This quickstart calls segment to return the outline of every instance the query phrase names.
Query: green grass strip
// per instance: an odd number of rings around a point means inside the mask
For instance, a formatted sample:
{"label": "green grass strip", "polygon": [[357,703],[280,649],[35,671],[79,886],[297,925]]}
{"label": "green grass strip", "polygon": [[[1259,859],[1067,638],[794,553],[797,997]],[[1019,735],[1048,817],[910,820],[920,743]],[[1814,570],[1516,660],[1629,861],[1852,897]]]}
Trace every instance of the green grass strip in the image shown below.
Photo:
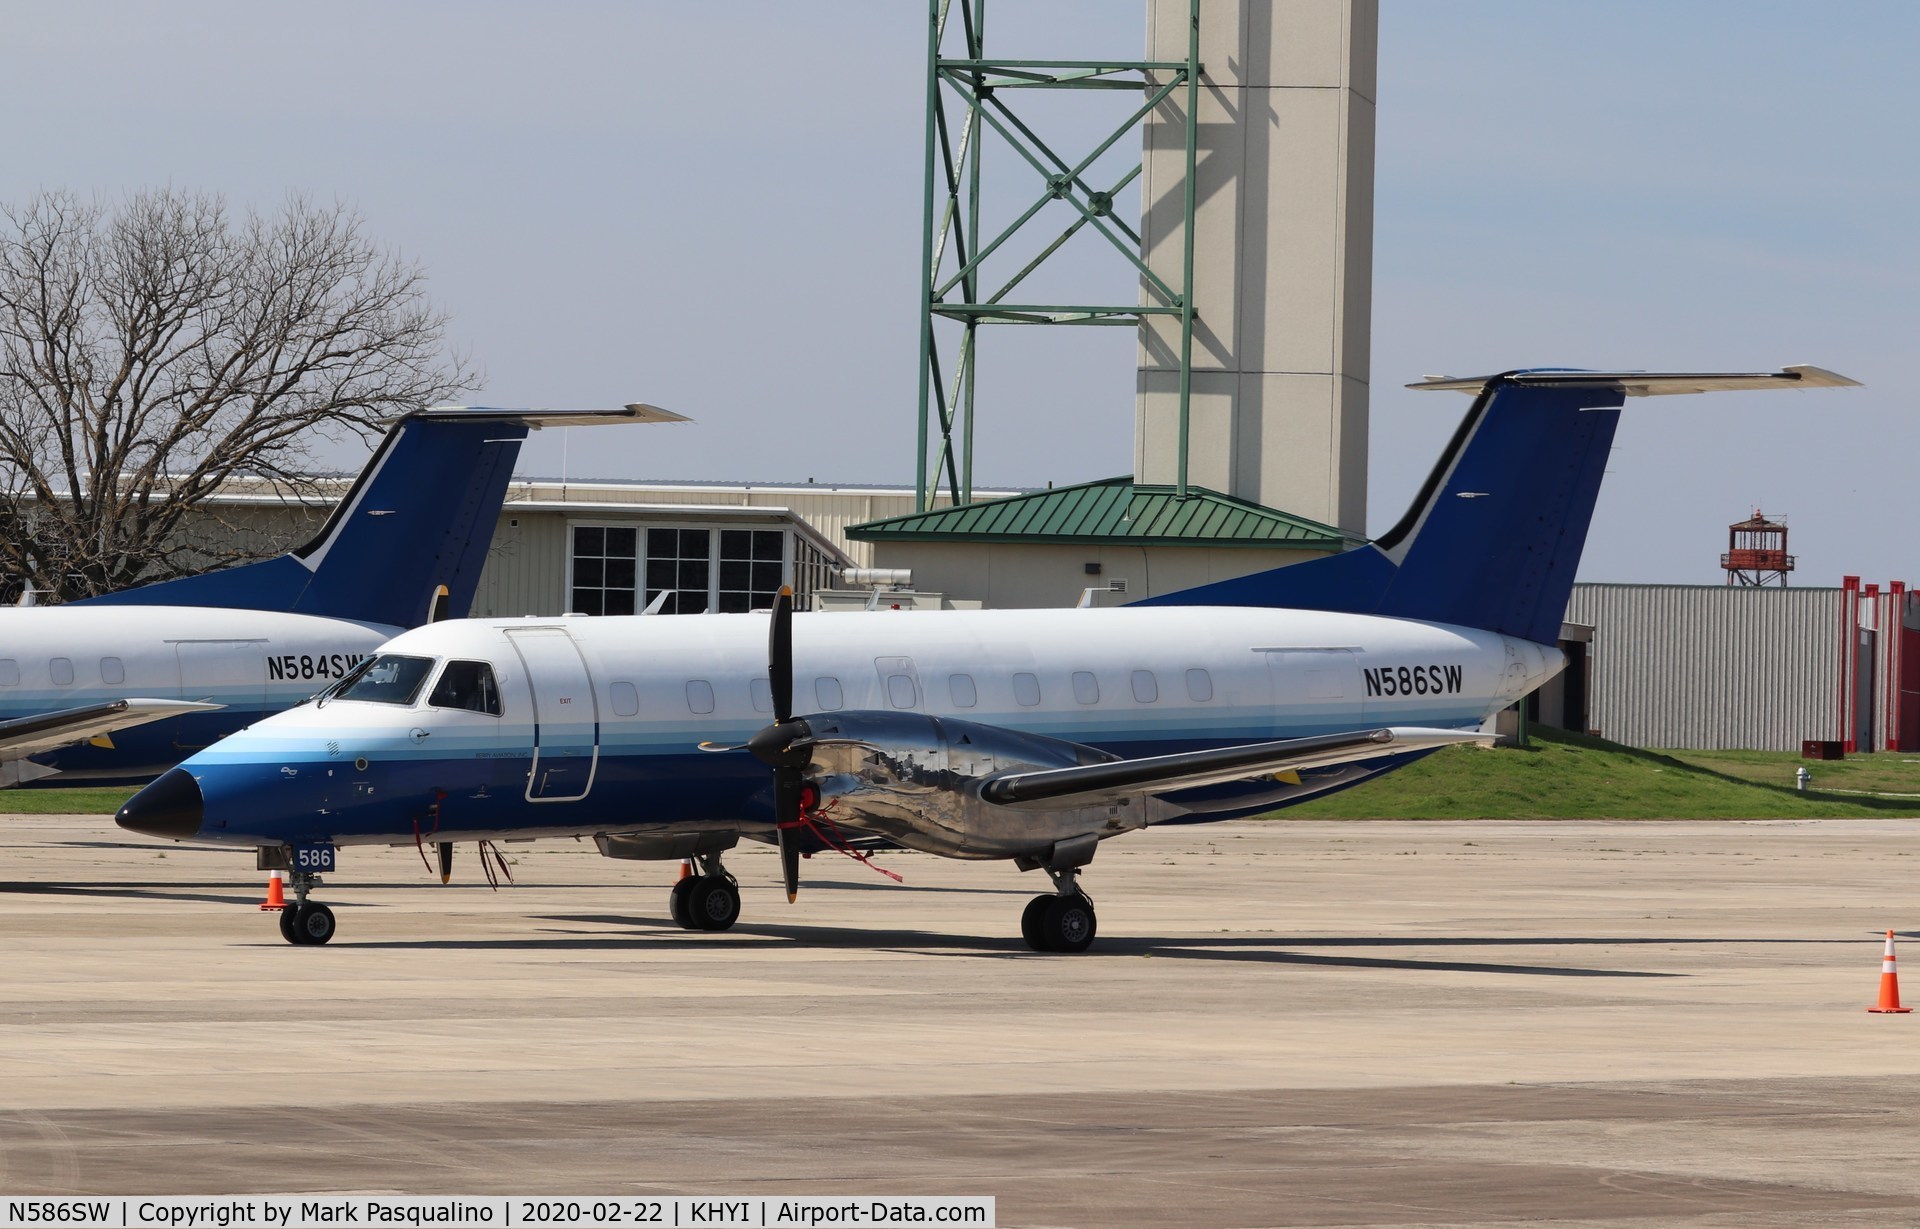
{"label": "green grass strip", "polygon": [[[1332,796],[1274,812],[1277,818],[1311,819],[1639,819],[1891,817],[1920,815],[1920,798],[1887,798],[1793,789],[1794,770],[1803,763],[1796,754],[1781,752],[1656,752],[1535,725],[1527,748],[1450,747],[1406,768]],[[1842,761],[1807,763],[1816,786],[1920,794],[1920,762],[1906,763],[1897,752]]]}

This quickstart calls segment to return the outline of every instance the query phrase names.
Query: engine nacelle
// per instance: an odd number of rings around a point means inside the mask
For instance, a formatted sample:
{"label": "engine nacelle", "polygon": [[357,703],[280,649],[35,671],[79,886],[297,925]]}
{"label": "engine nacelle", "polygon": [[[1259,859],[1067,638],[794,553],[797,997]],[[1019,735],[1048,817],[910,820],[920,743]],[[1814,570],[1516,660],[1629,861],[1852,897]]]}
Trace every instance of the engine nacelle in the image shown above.
{"label": "engine nacelle", "polygon": [[818,781],[835,823],[915,849],[951,857],[989,859],[1024,857],[1047,862],[1056,845],[1090,849],[1093,840],[1146,826],[1163,807],[1143,794],[1121,799],[1111,805],[1041,809],[996,805],[981,798],[981,783],[997,774],[1110,762],[1118,757],[1071,742],[960,720],[909,713],[857,711],[807,715],[815,742],[809,774]]}

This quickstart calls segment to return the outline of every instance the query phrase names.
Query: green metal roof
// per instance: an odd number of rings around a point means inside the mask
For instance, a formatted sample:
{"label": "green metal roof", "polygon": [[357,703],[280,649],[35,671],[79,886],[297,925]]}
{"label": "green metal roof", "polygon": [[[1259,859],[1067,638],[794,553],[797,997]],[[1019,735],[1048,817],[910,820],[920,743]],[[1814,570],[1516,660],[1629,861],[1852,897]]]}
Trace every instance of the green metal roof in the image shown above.
{"label": "green metal roof", "polygon": [[1028,494],[882,519],[848,528],[847,537],[863,541],[946,541],[1213,546],[1220,547],[1284,547],[1308,550],[1342,551],[1364,541],[1332,526],[1191,485],[1187,497],[1179,497],[1174,486],[1140,485],[1125,476]]}

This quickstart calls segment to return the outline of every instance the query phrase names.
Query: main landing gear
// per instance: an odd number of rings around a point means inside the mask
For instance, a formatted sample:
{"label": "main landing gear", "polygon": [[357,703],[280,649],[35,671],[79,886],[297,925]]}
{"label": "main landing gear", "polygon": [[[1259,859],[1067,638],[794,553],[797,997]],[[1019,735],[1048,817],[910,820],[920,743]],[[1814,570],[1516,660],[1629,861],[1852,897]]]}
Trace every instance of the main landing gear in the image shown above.
{"label": "main landing gear", "polygon": [[674,923],[687,930],[724,931],[733,926],[740,914],[741,904],[739,888],[734,876],[723,867],[718,853],[696,855],[692,860],[698,872],[675,883],[670,896],[670,912]]}
{"label": "main landing gear", "polygon": [[336,927],[334,914],[326,905],[308,899],[310,889],[321,885],[319,875],[294,870],[287,875],[295,898],[280,912],[279,925],[282,936],[288,943],[296,945],[324,945],[334,936]]}
{"label": "main landing gear", "polygon": [[1034,897],[1026,906],[1021,921],[1022,935],[1029,947],[1036,952],[1075,953],[1084,951],[1093,943],[1097,930],[1097,919],[1093,902],[1077,884],[1077,868],[1059,870],[1045,867],[1057,890],[1054,894]]}

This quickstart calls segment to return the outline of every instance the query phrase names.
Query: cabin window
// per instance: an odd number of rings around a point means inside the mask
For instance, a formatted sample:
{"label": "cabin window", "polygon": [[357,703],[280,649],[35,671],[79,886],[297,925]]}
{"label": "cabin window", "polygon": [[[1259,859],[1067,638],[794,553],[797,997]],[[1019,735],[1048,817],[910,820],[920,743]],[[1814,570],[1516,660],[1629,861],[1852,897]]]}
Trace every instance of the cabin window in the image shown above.
{"label": "cabin window", "polygon": [[1131,683],[1133,695],[1136,701],[1143,704],[1152,704],[1158,700],[1158,689],[1156,677],[1151,670],[1136,670],[1131,673]]}
{"label": "cabin window", "polygon": [[1082,671],[1075,671],[1072,676],[1073,691],[1077,702],[1084,705],[1090,705],[1099,703],[1099,689],[1097,680],[1092,672]]}
{"label": "cabin window", "polygon": [[773,712],[771,684],[769,679],[756,677],[749,680],[749,689],[751,704],[755,711],[769,714]]}
{"label": "cabin window", "polygon": [[391,654],[381,654],[371,660],[351,682],[336,694],[335,698],[407,706],[412,706],[434,663],[430,658]]}
{"label": "cabin window", "polygon": [[949,679],[950,696],[954,706],[960,708],[974,708],[977,703],[977,689],[974,681],[969,674],[960,673],[951,675]]}
{"label": "cabin window", "polygon": [[630,615],[635,613],[637,529],[631,527],[575,526],[573,530],[573,565],[570,610],[591,615]]}
{"label": "cabin window", "polygon": [[75,675],[71,659],[63,657],[56,657],[51,659],[49,664],[51,681],[55,686],[67,686],[73,683]]}
{"label": "cabin window", "polygon": [[610,684],[609,694],[612,710],[616,716],[631,717],[638,714],[639,704],[637,689],[633,683],[624,681],[615,681]]}
{"label": "cabin window", "polygon": [[122,658],[111,657],[103,657],[100,661],[100,671],[102,682],[108,685],[118,685],[125,682],[125,672]]}
{"label": "cabin window", "polygon": [[830,676],[821,676],[816,679],[815,686],[818,705],[822,711],[832,711],[842,708],[844,701],[842,687],[838,678]]}
{"label": "cabin window", "polygon": [[887,677],[887,690],[890,703],[897,709],[912,709],[917,701],[917,688],[912,676],[905,674],[892,674]]}
{"label": "cabin window", "polygon": [[1013,675],[1013,688],[1016,701],[1020,705],[1030,707],[1039,705],[1041,701],[1041,692],[1037,677],[1032,673],[1020,672]]}
{"label": "cabin window", "polygon": [[497,717],[501,715],[500,697],[493,670],[487,662],[453,660],[448,663],[428,699],[429,706],[481,713]]}
{"label": "cabin window", "polygon": [[10,687],[19,685],[21,677],[17,659],[0,659],[0,686]]}
{"label": "cabin window", "polygon": [[1187,670],[1185,674],[1187,691],[1191,701],[1198,703],[1209,702],[1213,697],[1213,685],[1209,672],[1204,669],[1196,668]]}
{"label": "cabin window", "polygon": [[686,696],[690,711],[698,715],[710,714],[714,711],[715,703],[714,693],[711,684],[703,680],[690,680],[686,686]]}
{"label": "cabin window", "polygon": [[770,607],[783,581],[786,534],[779,530],[724,529],[719,532],[718,607],[719,612],[741,612]]}

